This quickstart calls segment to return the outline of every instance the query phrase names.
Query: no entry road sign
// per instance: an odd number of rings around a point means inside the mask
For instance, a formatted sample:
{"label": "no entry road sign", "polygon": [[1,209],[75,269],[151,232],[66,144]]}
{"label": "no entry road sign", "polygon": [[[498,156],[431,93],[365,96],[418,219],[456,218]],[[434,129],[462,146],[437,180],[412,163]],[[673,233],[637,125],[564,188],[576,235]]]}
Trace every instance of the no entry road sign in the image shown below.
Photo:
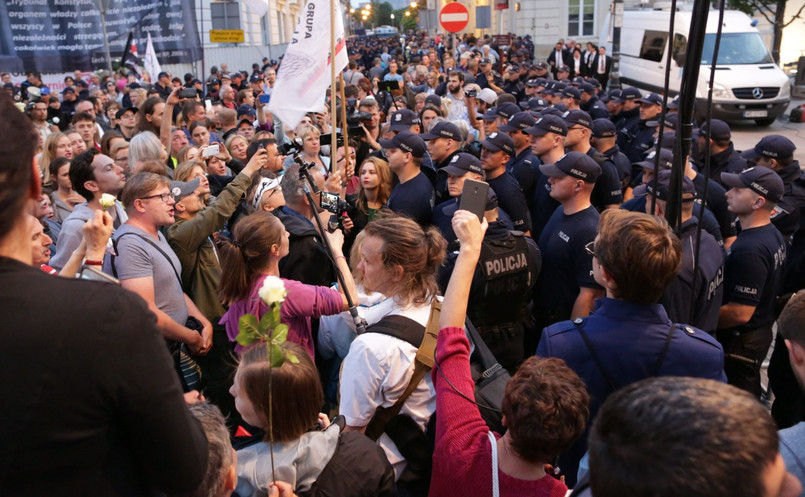
{"label": "no entry road sign", "polygon": [[453,2],[445,5],[442,9],[439,16],[442,27],[447,31],[454,33],[461,31],[467,26],[469,19],[469,13],[466,7],[462,4],[458,2]]}

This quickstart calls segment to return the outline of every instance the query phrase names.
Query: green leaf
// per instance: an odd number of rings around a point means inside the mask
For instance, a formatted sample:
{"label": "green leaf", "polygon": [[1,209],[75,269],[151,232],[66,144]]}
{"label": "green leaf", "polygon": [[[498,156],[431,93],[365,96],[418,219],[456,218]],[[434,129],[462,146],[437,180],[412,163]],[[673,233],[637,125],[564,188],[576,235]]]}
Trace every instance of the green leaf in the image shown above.
{"label": "green leaf", "polygon": [[295,354],[291,352],[287,352],[286,355],[287,360],[293,364],[299,364],[300,362],[298,358]]}
{"label": "green leaf", "polygon": [[239,333],[236,339],[237,343],[246,346],[250,345],[259,341],[264,338],[264,333],[261,332],[256,316],[250,314],[246,314],[239,319]]}
{"label": "green leaf", "polygon": [[283,324],[278,324],[274,329],[271,335],[271,341],[276,344],[280,345],[286,341],[289,329],[287,325]]}
{"label": "green leaf", "polygon": [[268,310],[262,317],[260,320],[260,326],[261,330],[265,330],[267,331],[272,329],[279,323],[275,321],[275,316],[273,310]]}
{"label": "green leaf", "polygon": [[278,344],[272,343],[267,343],[269,363],[271,368],[280,367],[284,362],[285,358],[282,350]]}

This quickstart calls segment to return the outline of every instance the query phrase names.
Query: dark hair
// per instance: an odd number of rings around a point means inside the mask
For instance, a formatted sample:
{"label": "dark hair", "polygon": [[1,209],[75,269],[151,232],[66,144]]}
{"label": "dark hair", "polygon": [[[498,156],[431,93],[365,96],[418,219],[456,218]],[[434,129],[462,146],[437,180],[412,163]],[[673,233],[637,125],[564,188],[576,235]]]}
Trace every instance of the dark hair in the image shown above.
{"label": "dark hair", "polygon": [[[156,96],[148,98],[145,102],[140,105],[139,109],[140,117],[134,131],[135,134],[145,131],[150,131],[158,137],[160,134],[160,128],[153,123],[148,121],[145,116],[154,114],[156,106],[161,103],[166,103],[159,97]],[[171,119],[173,116],[162,116]]]}
{"label": "dark hair", "polygon": [[70,160],[65,157],[56,157],[51,160],[48,166],[49,173],[55,184],[55,179],[58,175],[59,169],[66,164],[70,164]]}
{"label": "dark hair", "polygon": [[517,100],[515,96],[513,94],[509,93],[504,93],[500,95],[499,95],[497,100],[496,103],[498,107],[503,104],[506,103],[513,103],[517,104]]}
{"label": "dark hair", "polygon": [[649,304],[658,302],[666,288],[677,274],[681,261],[682,252],[680,240],[669,230],[667,223],[663,219],[643,213],[614,209],[603,211],[600,217],[598,227],[598,236],[595,243],[595,255],[601,265],[614,282],[613,294],[620,299],[639,304]]}
{"label": "dark hair", "polygon": [[453,76],[457,76],[460,82],[462,83],[465,81],[465,77],[464,73],[460,71],[455,70],[450,72],[449,71],[448,77]]}
{"label": "dark hair", "polygon": [[186,100],[182,105],[182,120],[188,124],[189,116],[195,112],[198,107],[204,107],[204,104],[196,100]]}
{"label": "dark hair", "polygon": [[699,496],[718,497],[755,497],[764,494],[763,473],[778,455],[778,436],[775,424],[768,412],[758,400],[745,391],[713,380],[681,377],[659,377],[641,381],[627,386],[609,396],[598,413],[589,436],[589,463],[592,494],[596,497],[646,496],[659,497]]}
{"label": "dark hair", "polygon": [[89,113],[85,112],[78,112],[73,115],[71,122],[74,125],[82,121],[90,121],[94,123],[95,121],[93,117]]}
{"label": "dark hair", "polygon": [[371,221],[364,229],[367,235],[380,238],[383,242],[381,257],[384,265],[387,269],[402,268],[404,276],[395,298],[398,304],[405,306],[413,303],[422,304],[435,296],[437,292],[436,273],[445,257],[447,243],[437,228],[431,226],[425,230],[412,219],[400,215]]}
{"label": "dark hair", "polygon": [[0,143],[0,155],[3,159],[0,163],[0,216],[0,240],[10,233],[26,207],[31,195],[31,189],[34,183],[33,170],[34,157],[39,139],[38,134],[28,118],[17,109],[13,102],[4,91],[0,93],[0,129],[3,139]]}
{"label": "dark hair", "polygon": [[94,148],[91,148],[72,158],[70,165],[69,176],[72,184],[73,190],[91,202],[94,198],[94,193],[86,189],[85,182],[95,180],[94,169],[92,165],[94,158],[99,152]]}
{"label": "dark hair", "polygon": [[502,411],[506,418],[506,425],[511,436],[511,446],[521,458],[533,463],[548,463],[559,454],[569,448],[574,441],[584,433],[589,413],[589,396],[584,383],[578,375],[566,365],[562,359],[530,357],[521,365],[512,379],[507,383],[502,403]]}
{"label": "dark hair", "polygon": [[805,323],[805,292],[799,292],[792,296],[784,308],[777,321],[778,331],[784,339],[789,340],[805,347],[805,329],[802,324]]}
{"label": "dark hair", "polygon": [[125,139],[125,137],[118,131],[115,130],[105,131],[100,143],[101,149],[101,153],[108,156],[111,156],[111,151],[109,143],[115,138],[120,138]]}
{"label": "dark hair", "polygon": [[[287,442],[295,440],[316,425],[319,412],[324,402],[323,391],[317,370],[309,354],[300,346],[291,342],[285,342],[281,347],[284,352],[292,352],[299,360],[298,365],[287,360],[279,367],[270,367],[266,346],[257,344],[244,352],[238,367],[240,386],[247,397],[253,404],[255,413],[260,419],[266,430],[264,440],[269,441],[268,413],[270,404],[273,411],[271,429],[275,442]],[[269,382],[271,382],[272,394],[269,398]]]}
{"label": "dark hair", "polygon": [[128,179],[120,195],[120,199],[124,206],[127,210],[131,208],[137,199],[141,199],[161,186],[170,186],[170,181],[168,177],[148,172],[141,172]]}
{"label": "dark hair", "polygon": [[246,162],[247,164],[260,147],[261,145],[266,148],[270,145],[277,144],[276,139],[269,139],[264,139],[256,140],[250,143],[247,148],[246,157]]}
{"label": "dark hair", "polygon": [[221,281],[218,293],[222,301],[227,304],[248,298],[251,288],[268,264],[271,257],[271,246],[280,245],[284,228],[280,220],[268,212],[259,211],[241,218],[236,224],[232,232],[232,240],[220,236],[217,243],[220,256],[221,270]]}

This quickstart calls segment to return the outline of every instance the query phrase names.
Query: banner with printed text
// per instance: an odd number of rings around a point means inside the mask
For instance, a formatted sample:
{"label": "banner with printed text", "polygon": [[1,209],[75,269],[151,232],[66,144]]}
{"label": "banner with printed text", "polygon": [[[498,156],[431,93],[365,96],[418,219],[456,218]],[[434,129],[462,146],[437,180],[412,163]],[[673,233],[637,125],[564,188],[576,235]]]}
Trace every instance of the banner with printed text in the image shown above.
{"label": "banner with printed text", "polygon": [[[6,0],[0,3],[0,71],[11,72],[38,71],[44,73],[72,72],[77,69],[88,71],[107,67],[100,8],[96,0]],[[197,29],[194,0],[98,0],[108,5],[105,18],[109,48],[113,60],[121,57],[129,31],[134,30],[136,42],[145,48],[148,33],[150,32],[157,58],[164,64],[196,61],[202,57],[200,38]]]}

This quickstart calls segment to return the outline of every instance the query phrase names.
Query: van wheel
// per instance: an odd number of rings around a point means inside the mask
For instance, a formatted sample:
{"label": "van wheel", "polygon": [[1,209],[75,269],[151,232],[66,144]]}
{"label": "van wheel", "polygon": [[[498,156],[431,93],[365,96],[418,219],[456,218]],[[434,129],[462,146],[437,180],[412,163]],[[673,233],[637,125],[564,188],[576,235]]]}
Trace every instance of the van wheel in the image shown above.
{"label": "van wheel", "polygon": [[775,119],[770,117],[771,118],[756,119],[754,120],[758,126],[766,127],[774,123]]}

